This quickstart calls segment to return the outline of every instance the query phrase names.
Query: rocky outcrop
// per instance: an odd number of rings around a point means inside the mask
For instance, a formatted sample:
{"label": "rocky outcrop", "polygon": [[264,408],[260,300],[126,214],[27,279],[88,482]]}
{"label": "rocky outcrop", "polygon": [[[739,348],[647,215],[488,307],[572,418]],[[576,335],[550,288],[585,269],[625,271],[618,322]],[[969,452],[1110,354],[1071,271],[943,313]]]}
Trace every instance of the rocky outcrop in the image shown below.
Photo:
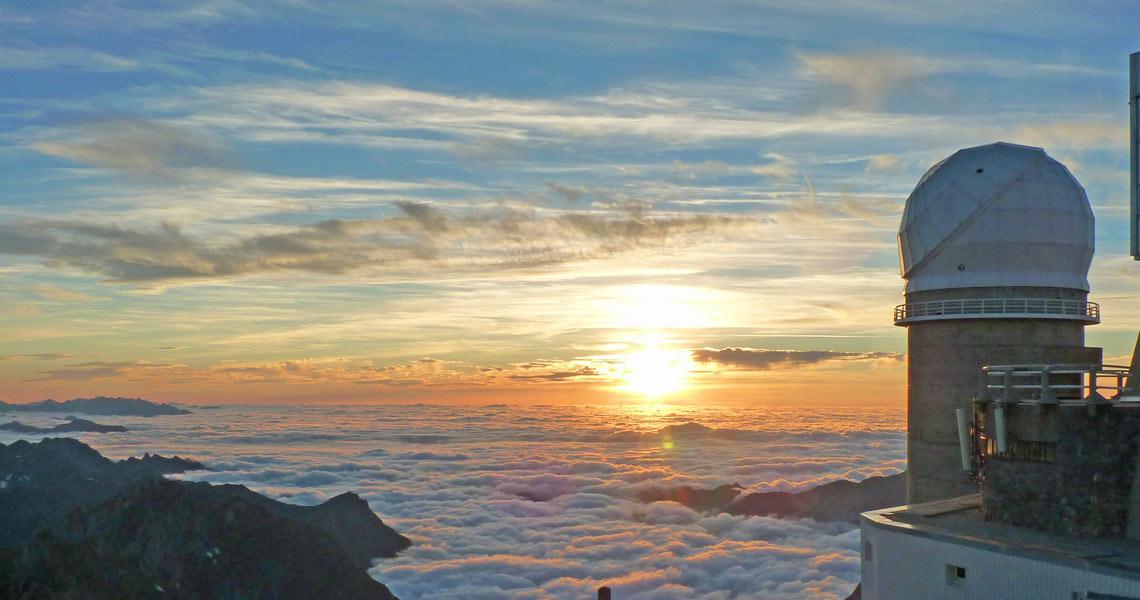
{"label": "rocky outcrop", "polygon": [[739,496],[743,489],[739,484],[727,484],[711,489],[701,489],[684,486],[662,489],[652,489],[643,491],[638,494],[639,499],[644,502],[670,501],[679,503],[699,512],[720,511]]}
{"label": "rocky outcrop", "polygon": [[125,427],[118,425],[107,425],[69,415],[66,422],[51,427],[45,428],[27,425],[16,421],[0,424],[0,431],[9,431],[19,433],[32,434],[86,432],[104,433],[113,432],[125,432],[129,430]]}
{"label": "rocky outcrop", "polygon": [[77,398],[61,402],[50,399],[31,403],[10,403],[0,402],[0,412],[37,412],[76,413],[101,416],[128,416],[151,417],[163,415],[179,415],[192,414],[188,411],[170,404],[158,403],[138,398],[110,397],[99,396],[91,398]]}
{"label": "rocky outcrop", "polygon": [[34,444],[23,441],[0,447],[0,512],[12,526],[0,528],[0,597],[27,598],[55,597],[122,598],[172,597],[189,598],[361,598],[387,600],[395,597],[385,587],[366,574],[372,558],[391,557],[411,543],[382,522],[357,494],[343,494],[312,508],[281,503],[239,486],[165,480],[161,474],[201,464],[186,459],[151,456],[114,463],[75,439],[50,439]]}
{"label": "rocky outcrop", "polygon": [[205,470],[206,466],[198,461],[177,456],[167,457],[155,454],[145,453],[142,458],[130,457],[117,463],[124,469],[134,469],[161,474],[172,474],[198,470]]}
{"label": "rocky outcrop", "polygon": [[685,486],[641,493],[641,501],[649,502],[665,500],[678,502],[698,511],[722,511],[730,514],[800,518],[811,518],[819,520],[857,522],[860,512],[906,504],[905,473],[882,477],[871,477],[859,482],[844,480],[827,483],[802,492],[763,492],[741,495],[743,489],[737,484],[720,486],[712,489],[698,489]]}
{"label": "rocky outcrop", "polygon": [[880,477],[870,477],[859,482],[841,480],[828,483],[797,493],[780,492],[754,493],[744,496],[724,507],[727,513],[748,515],[772,515],[780,517],[811,518],[818,520],[858,522],[859,516],[862,512],[906,504],[906,481],[904,473]]}

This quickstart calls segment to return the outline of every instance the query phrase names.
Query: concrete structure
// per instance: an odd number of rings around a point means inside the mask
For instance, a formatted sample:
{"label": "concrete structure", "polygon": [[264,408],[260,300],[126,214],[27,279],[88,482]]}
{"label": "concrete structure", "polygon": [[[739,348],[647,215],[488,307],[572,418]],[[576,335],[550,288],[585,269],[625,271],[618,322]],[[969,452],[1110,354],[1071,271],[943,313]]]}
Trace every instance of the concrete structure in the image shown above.
{"label": "concrete structure", "polygon": [[988,364],[1035,363],[1100,363],[1100,350],[1084,347],[1084,326],[1099,321],[1099,308],[1088,301],[1087,271],[1094,251],[1092,210],[1083,189],[1064,166],[1047,156],[1042,149],[1005,143],[963,149],[928,170],[907,200],[898,238],[906,303],[895,309],[895,324],[908,327],[908,502],[923,502],[977,492],[977,485],[962,471],[955,408],[968,409],[981,387],[981,367]]}
{"label": "concrete structure", "polygon": [[1124,600],[1140,598],[1140,542],[1126,539],[1083,539],[1054,535],[983,519],[981,496],[976,495],[865,513],[861,521],[862,559],[862,598],[866,600],[953,600],[974,599],[997,600],[1073,600],[1084,599]]}

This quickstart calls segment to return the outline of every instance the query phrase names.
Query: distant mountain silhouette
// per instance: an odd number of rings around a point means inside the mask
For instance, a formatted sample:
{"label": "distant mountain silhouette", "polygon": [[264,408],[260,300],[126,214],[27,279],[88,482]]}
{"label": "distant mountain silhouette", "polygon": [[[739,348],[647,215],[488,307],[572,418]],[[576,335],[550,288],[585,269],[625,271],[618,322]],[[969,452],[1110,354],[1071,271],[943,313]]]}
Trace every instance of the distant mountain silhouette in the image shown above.
{"label": "distant mountain silhouette", "polygon": [[50,399],[31,403],[12,403],[0,402],[0,412],[54,412],[77,413],[100,416],[131,416],[150,417],[164,415],[180,415],[191,414],[190,411],[168,404],[153,402],[139,398],[108,397],[100,396],[92,398],[78,398],[61,402]]}
{"label": "distant mountain silhouette", "polygon": [[69,415],[66,422],[46,428],[27,425],[16,421],[0,424],[0,430],[31,434],[44,433],[87,432],[105,433],[110,432],[127,432],[128,428],[118,425],[107,425]]}
{"label": "distant mountain silhouette", "polygon": [[161,474],[202,467],[195,461],[151,455],[115,463],[77,440],[56,438],[32,444],[22,440],[0,448],[0,511],[6,525],[0,528],[0,597],[25,598],[71,597],[78,598],[313,598],[317,597],[394,599],[387,588],[367,575],[372,558],[391,557],[411,543],[382,522],[359,496],[347,492],[313,508],[289,505],[252,492],[243,486],[166,480]]}
{"label": "distant mountain silhouette", "polygon": [[677,502],[699,511],[719,511],[741,515],[811,518],[818,520],[857,522],[860,512],[906,504],[905,473],[881,477],[870,477],[860,482],[841,480],[821,485],[802,492],[759,492],[741,496],[743,489],[738,484],[724,485],[711,489],[702,489],[683,486],[661,490],[648,490],[638,495],[643,502],[668,501]]}
{"label": "distant mountain silhouette", "polygon": [[670,501],[679,503],[699,512],[720,511],[739,496],[743,489],[739,484],[727,484],[711,489],[704,489],[681,486],[672,488],[643,491],[639,495],[639,499],[648,503],[660,501]]}
{"label": "distant mountain silhouette", "polygon": [[131,457],[118,462],[120,469],[127,470],[131,469],[160,474],[171,474],[197,470],[206,470],[205,464],[194,460],[182,458],[178,456],[166,457],[155,454],[145,453],[143,457]]}

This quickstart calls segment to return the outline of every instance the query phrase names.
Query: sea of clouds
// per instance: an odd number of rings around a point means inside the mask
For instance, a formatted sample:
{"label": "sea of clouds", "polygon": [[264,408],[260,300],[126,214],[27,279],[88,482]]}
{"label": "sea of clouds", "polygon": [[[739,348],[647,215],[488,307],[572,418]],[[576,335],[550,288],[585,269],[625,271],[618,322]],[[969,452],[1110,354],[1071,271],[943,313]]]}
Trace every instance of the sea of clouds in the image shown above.
{"label": "sea of clouds", "polygon": [[[844,598],[859,580],[858,530],[853,524],[698,513],[673,502],[641,503],[636,495],[647,488],[685,485],[705,487],[738,482],[748,491],[801,490],[832,480],[895,473],[905,466],[905,421],[901,410],[772,407],[722,408],[638,405],[633,407],[491,406],[460,407],[423,404],[407,406],[227,407],[195,410],[193,415],[150,418],[102,417],[97,421],[127,425],[129,433],[76,435],[113,459],[153,452],[195,457],[212,470],[185,475],[187,479],[240,484],[289,502],[312,505],[345,491],[357,491],[387,523],[411,538],[414,545],[395,559],[378,561],[370,573],[403,599],[591,598],[602,584],[612,587],[617,599]],[[26,423],[46,425],[59,416],[12,415]],[[0,434],[0,444],[31,436]]]}

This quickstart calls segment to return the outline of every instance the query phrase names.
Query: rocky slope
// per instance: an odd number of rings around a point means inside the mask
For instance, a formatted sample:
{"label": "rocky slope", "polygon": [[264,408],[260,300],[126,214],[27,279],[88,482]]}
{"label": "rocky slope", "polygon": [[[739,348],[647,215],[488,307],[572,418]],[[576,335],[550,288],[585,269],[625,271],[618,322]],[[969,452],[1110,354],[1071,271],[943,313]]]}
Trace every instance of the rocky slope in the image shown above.
{"label": "rocky slope", "polygon": [[191,412],[169,404],[157,403],[138,398],[108,397],[100,396],[92,398],[77,398],[61,402],[50,399],[31,403],[12,403],[0,402],[0,412],[52,412],[75,413],[102,416],[131,416],[150,417],[164,415],[180,415],[189,414]]}
{"label": "rocky slope", "polygon": [[239,486],[165,480],[160,474],[202,465],[185,459],[152,456],[115,463],[74,439],[49,439],[34,444],[23,441],[0,447],[0,512],[12,526],[0,528],[0,598],[134,598],[163,597],[196,598],[307,598],[320,597],[390,599],[395,597],[365,572],[373,558],[389,557],[410,545],[408,540],[384,524],[356,494],[343,494],[315,507],[288,506]]}

